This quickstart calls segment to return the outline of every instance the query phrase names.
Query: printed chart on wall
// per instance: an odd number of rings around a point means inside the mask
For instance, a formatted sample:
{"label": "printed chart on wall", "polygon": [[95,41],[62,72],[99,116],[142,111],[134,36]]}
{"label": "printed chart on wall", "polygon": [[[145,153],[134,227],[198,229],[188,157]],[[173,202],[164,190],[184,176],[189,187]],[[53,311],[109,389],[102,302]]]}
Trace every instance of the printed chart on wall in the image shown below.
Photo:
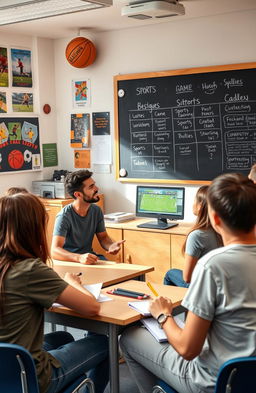
{"label": "printed chart on wall", "polygon": [[117,159],[118,175],[123,182],[123,176],[131,179],[136,179],[171,182],[200,182],[211,181],[214,177],[226,172],[239,172],[247,175],[252,164],[256,162],[256,62],[246,64],[228,65],[193,69],[117,76],[115,80],[117,131],[118,150]]}
{"label": "printed chart on wall", "polygon": [[40,142],[39,137],[39,125],[38,118],[8,118],[0,117],[0,173],[7,172],[13,172],[31,170],[41,170]]}

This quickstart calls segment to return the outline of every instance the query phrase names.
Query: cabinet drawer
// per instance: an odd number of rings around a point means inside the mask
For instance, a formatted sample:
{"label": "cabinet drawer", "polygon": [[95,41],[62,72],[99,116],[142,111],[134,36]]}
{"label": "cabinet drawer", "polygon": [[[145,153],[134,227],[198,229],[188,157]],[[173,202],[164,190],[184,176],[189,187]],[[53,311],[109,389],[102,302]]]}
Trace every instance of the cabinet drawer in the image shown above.
{"label": "cabinet drawer", "polygon": [[147,274],[147,279],[153,282],[158,283],[162,283],[165,272],[170,269],[170,234],[162,233],[145,232],[141,231],[124,230],[124,238],[126,241],[124,244],[124,262],[137,264],[149,266],[154,266],[155,271]]}

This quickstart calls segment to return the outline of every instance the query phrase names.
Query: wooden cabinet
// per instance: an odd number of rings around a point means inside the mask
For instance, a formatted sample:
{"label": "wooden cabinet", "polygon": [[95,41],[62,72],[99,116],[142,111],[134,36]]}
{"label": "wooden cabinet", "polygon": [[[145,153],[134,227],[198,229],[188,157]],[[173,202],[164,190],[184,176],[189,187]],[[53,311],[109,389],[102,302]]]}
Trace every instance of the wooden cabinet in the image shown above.
{"label": "wooden cabinet", "polygon": [[177,234],[172,234],[171,237],[171,267],[183,270],[184,264],[184,257],[182,253],[182,247],[186,238],[186,236]]}
{"label": "wooden cabinet", "polygon": [[55,221],[56,216],[59,212],[65,205],[69,204],[74,200],[70,199],[53,199],[43,198],[41,199],[45,206],[48,216],[47,235],[47,239],[49,247],[50,248],[51,247],[52,237]]}
{"label": "wooden cabinet", "polygon": [[[184,240],[185,241],[186,235],[191,227],[191,223],[181,223],[176,227],[165,230],[150,229],[144,228],[138,228],[137,225],[148,220],[145,219],[138,219],[118,224],[106,224],[107,232],[110,233],[110,230],[121,231],[122,235],[122,239],[126,240],[123,246],[123,262],[127,263],[131,263],[151,266],[155,266],[155,271],[147,274],[147,279],[156,283],[162,283],[165,272],[172,268],[176,268],[183,269],[184,262],[184,258],[181,251]],[[117,236],[117,232],[113,232],[116,234],[112,237],[117,240]],[[119,231],[118,236],[121,236]]]}
{"label": "wooden cabinet", "polygon": [[[106,252],[101,246],[96,236],[95,235],[93,242],[93,249],[96,253],[104,255],[108,260],[118,262],[118,263],[123,262],[123,244],[119,253],[115,255],[111,255],[106,253]],[[108,228],[107,227],[107,232],[110,237],[113,241],[119,241],[123,239],[122,234],[122,229]]]}
{"label": "wooden cabinet", "polygon": [[162,283],[163,279],[164,272],[170,268],[170,235],[165,233],[163,234],[153,233],[141,231],[128,230],[124,230],[123,235],[126,240],[124,244],[124,262],[150,266],[154,266],[155,271],[147,273],[147,279],[153,282]]}
{"label": "wooden cabinet", "polygon": [[[47,237],[49,247],[51,247],[52,238],[55,221],[56,216],[64,206],[73,202],[73,199],[55,199],[41,198],[41,200],[44,204],[48,215]],[[101,208],[104,213],[104,196],[103,194],[99,194],[100,199],[97,203],[97,205],[101,207]]]}

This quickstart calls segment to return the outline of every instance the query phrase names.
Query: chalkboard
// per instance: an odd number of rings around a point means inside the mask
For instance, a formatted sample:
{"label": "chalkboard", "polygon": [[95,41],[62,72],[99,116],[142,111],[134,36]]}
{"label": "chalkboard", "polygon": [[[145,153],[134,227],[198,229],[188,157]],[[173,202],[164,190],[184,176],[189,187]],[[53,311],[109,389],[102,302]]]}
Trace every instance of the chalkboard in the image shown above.
{"label": "chalkboard", "polygon": [[114,77],[115,101],[117,179],[125,181],[135,181],[197,183],[209,181],[221,173],[230,172],[239,172],[247,175],[251,166],[256,160],[256,62],[240,64],[140,74],[119,75]]}

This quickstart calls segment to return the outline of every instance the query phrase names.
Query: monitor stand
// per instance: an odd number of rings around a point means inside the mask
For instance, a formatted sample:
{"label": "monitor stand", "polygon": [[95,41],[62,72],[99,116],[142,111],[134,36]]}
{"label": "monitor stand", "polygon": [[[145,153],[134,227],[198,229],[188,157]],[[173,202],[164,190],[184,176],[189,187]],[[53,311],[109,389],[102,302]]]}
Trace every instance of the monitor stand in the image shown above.
{"label": "monitor stand", "polygon": [[152,221],[137,225],[137,227],[142,228],[156,229],[165,230],[169,228],[171,228],[177,226],[178,224],[177,222],[169,223],[167,223],[167,219],[162,218],[158,218],[157,221]]}

